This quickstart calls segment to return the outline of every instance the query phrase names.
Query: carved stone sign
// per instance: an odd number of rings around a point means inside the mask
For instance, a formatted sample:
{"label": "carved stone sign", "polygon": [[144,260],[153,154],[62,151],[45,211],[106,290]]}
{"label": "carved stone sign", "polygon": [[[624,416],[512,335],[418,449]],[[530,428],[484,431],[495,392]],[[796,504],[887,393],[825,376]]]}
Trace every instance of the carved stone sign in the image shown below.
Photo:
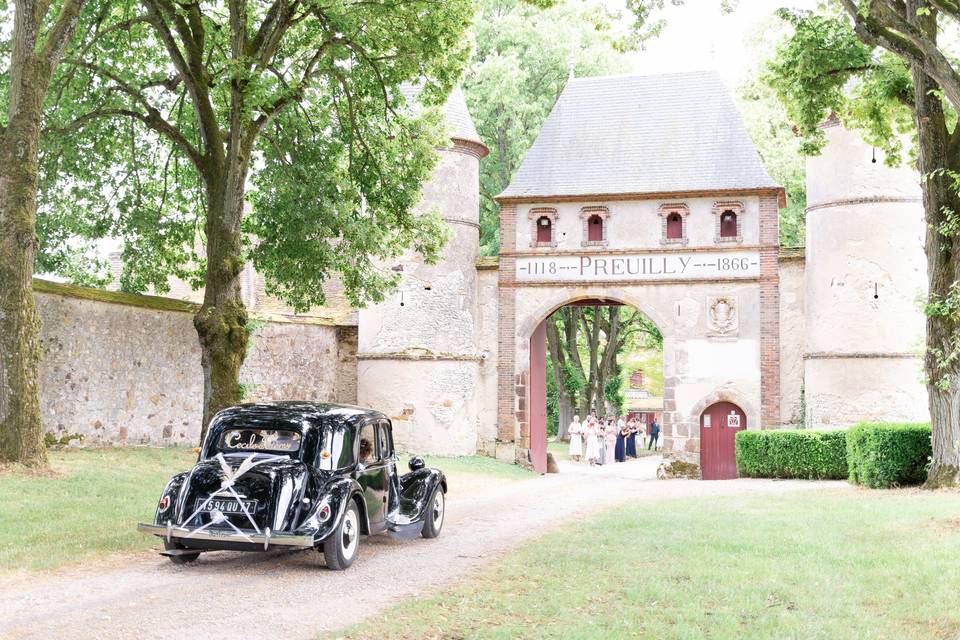
{"label": "carved stone sign", "polygon": [[673,252],[643,252],[624,254],[597,254],[518,257],[516,263],[516,279],[520,282],[559,282],[574,281],[578,282],[599,281],[606,282],[648,280],[709,280],[736,277],[759,277],[759,252],[748,250],[737,251]]}
{"label": "carved stone sign", "polygon": [[714,296],[707,299],[707,323],[708,335],[714,336],[731,337],[737,335],[739,323],[739,310],[736,296]]}

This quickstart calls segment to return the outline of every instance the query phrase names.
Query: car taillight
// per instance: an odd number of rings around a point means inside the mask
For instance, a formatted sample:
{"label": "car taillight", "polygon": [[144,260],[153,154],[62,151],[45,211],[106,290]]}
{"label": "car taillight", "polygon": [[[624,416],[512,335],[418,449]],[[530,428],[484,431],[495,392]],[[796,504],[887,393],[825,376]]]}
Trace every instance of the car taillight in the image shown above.
{"label": "car taillight", "polygon": [[169,495],[164,495],[161,499],[159,503],[159,511],[163,512],[163,511],[167,510],[170,504],[170,499]]}
{"label": "car taillight", "polygon": [[320,522],[325,522],[330,518],[331,514],[331,509],[329,504],[324,504],[318,509],[317,516]]}

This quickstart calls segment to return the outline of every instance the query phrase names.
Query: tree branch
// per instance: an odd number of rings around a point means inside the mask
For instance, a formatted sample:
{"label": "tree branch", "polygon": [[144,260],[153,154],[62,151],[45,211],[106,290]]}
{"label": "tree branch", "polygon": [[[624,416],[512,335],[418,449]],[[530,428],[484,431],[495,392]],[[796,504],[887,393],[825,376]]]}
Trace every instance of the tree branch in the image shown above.
{"label": "tree branch", "polygon": [[63,55],[65,49],[75,30],[79,21],[79,15],[83,7],[85,0],[65,0],[55,22],[48,35],[41,54],[43,60],[48,68],[48,73],[51,74]]}
{"label": "tree branch", "polygon": [[841,4],[854,22],[854,30],[863,42],[884,48],[918,66],[938,84],[954,107],[960,110],[960,76],[937,45],[934,37],[929,37],[917,26],[908,21],[889,0],[875,0],[870,6],[870,13],[863,16],[854,0],[841,0]]}
{"label": "tree branch", "polygon": [[181,148],[199,170],[201,166],[201,155],[191,143],[172,125],[159,115],[158,111],[154,109],[145,114],[131,109],[119,108],[109,109],[105,108],[96,110],[80,116],[64,127],[51,129],[62,135],[67,135],[81,129],[86,123],[99,118],[107,118],[119,116],[128,117],[140,121],[152,130],[164,136]]}

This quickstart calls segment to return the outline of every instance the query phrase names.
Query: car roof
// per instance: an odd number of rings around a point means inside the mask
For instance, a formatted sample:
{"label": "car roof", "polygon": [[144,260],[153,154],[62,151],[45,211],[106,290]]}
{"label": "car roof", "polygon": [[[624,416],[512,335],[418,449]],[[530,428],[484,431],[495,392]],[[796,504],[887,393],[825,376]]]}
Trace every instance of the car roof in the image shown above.
{"label": "car roof", "polygon": [[315,424],[319,422],[338,424],[344,426],[354,426],[369,419],[387,419],[385,415],[375,410],[351,405],[302,401],[273,401],[271,402],[247,403],[233,406],[223,410],[216,415],[215,422],[219,422],[226,418],[251,418],[263,420],[277,419],[292,423],[300,423],[305,420]]}

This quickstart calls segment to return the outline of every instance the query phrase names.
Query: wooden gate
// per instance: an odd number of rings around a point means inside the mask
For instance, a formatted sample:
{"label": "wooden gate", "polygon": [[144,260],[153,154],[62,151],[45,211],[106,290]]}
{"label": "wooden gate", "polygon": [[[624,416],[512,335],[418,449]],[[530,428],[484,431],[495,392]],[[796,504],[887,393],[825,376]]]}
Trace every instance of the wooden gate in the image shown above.
{"label": "wooden gate", "polygon": [[718,402],[705,409],[700,416],[700,460],[702,479],[707,480],[731,479],[738,477],[736,465],[735,448],[735,433],[747,427],[745,413],[735,404],[728,402]]}
{"label": "wooden gate", "polygon": [[545,473],[547,469],[547,441],[546,426],[547,418],[546,395],[546,321],[542,321],[536,328],[530,340],[529,392],[528,403],[528,419],[530,458],[535,470],[540,473]]}

